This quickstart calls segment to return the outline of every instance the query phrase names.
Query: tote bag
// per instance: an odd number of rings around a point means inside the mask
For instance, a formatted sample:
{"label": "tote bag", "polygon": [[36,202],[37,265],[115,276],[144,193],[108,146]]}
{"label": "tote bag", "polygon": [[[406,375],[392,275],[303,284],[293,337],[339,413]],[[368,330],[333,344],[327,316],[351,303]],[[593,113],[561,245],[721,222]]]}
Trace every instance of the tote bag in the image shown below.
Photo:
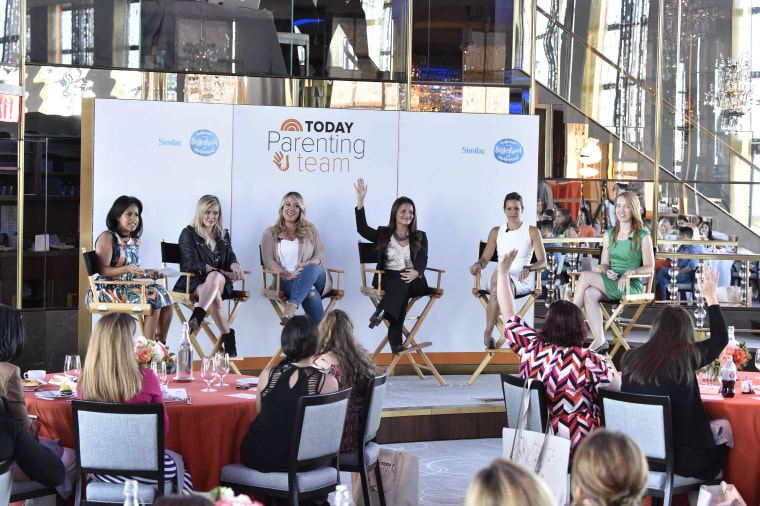
{"label": "tote bag", "polygon": [[[419,460],[417,456],[410,453],[380,447],[379,453],[378,464],[380,466],[385,503],[390,506],[414,506],[418,505],[419,471]],[[352,484],[354,504],[360,506],[364,505],[361,477],[358,473],[352,473]],[[368,476],[371,500],[372,504],[380,504],[377,485],[374,470]]]}
{"label": "tote bag", "polygon": [[553,435],[551,423],[547,423],[547,431],[543,433],[525,430],[530,399],[530,385],[533,380],[527,380],[522,395],[518,421],[516,429],[503,428],[503,455],[505,459],[521,463],[529,469],[537,473],[549,488],[560,506],[568,504],[568,466],[570,450],[570,440]]}

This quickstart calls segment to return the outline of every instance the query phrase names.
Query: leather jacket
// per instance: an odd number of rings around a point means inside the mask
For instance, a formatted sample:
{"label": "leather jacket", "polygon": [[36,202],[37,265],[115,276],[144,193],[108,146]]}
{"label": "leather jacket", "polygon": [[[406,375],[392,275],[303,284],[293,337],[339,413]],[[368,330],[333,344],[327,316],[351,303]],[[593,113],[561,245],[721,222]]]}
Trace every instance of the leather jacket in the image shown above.
{"label": "leather jacket", "polygon": [[231,245],[229,231],[225,230],[224,238],[217,238],[217,242],[219,251],[219,260],[215,264],[213,251],[207,246],[203,238],[196,233],[192,226],[187,226],[181,233],[178,241],[181,254],[181,258],[180,267],[181,271],[191,273],[200,278],[205,279],[206,275],[206,264],[210,265],[220,270],[231,271],[231,265],[238,262]]}

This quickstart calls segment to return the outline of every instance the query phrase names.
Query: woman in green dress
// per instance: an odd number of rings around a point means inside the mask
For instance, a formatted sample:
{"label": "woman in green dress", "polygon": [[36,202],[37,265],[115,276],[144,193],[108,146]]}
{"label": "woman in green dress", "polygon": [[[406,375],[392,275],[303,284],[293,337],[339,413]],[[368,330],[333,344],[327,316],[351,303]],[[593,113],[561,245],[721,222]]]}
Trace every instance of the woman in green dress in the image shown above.
{"label": "woman in green dress", "polygon": [[[617,196],[615,203],[616,224],[604,234],[603,248],[599,272],[583,271],[577,281],[573,301],[579,308],[585,309],[594,339],[591,348],[602,353],[606,351],[607,345],[604,335],[602,316],[598,301],[607,299],[618,300],[625,294],[626,277],[635,274],[652,274],[654,266],[654,256],[652,240],[649,232],[644,229],[640,213],[640,201],[634,193],[626,191]],[[630,292],[635,294],[644,292],[641,278],[633,278],[630,284]]]}

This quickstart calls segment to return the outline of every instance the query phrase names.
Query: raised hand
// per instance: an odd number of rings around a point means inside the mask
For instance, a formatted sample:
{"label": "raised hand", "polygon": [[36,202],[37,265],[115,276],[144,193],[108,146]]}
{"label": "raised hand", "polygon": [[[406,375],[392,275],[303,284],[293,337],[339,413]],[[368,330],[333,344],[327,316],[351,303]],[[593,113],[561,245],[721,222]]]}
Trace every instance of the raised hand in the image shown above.
{"label": "raised hand", "polygon": [[354,185],[357,197],[357,208],[361,209],[363,206],[364,199],[366,195],[368,187],[364,182],[363,178],[359,178]]}
{"label": "raised hand", "polygon": [[502,257],[499,261],[498,269],[500,273],[509,272],[510,268],[518,253],[517,249],[513,249],[504,255]]}
{"label": "raised hand", "polygon": [[703,294],[708,305],[713,305],[717,303],[717,296],[716,296],[719,273],[713,265],[706,265],[703,269],[702,276],[697,278],[700,291]]}

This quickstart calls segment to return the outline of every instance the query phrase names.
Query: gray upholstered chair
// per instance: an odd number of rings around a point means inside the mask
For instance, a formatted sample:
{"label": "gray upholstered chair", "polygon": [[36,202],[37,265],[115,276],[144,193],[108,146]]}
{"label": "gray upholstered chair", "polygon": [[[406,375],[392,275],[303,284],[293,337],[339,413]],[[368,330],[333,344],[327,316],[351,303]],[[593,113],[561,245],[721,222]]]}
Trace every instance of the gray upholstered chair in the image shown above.
{"label": "gray upholstered chair", "polygon": [[156,403],[148,404],[108,403],[73,400],[72,405],[75,446],[79,478],[76,493],[76,504],[123,503],[123,485],[94,481],[87,482],[85,475],[95,473],[122,476],[136,476],[156,479],[157,486],[140,485],[137,498],[141,504],[151,504],[161,496],[174,492],[174,482],[164,480],[164,405]]}
{"label": "gray upholstered chair", "polygon": [[340,483],[339,466],[339,456],[344,423],[351,389],[346,389],[334,393],[300,397],[293,432],[288,472],[276,472],[266,473],[257,471],[242,464],[231,464],[223,467],[220,476],[220,484],[231,488],[237,492],[265,494],[270,501],[272,497],[287,497],[293,505],[299,504],[299,500],[314,497],[325,496]]}
{"label": "gray upholstered chair", "polygon": [[11,489],[13,481],[14,462],[5,461],[0,463],[0,468],[8,466],[5,472],[0,473],[0,504],[4,505],[9,504]]}
{"label": "gray upholstered chair", "polygon": [[[507,427],[516,429],[519,418],[520,405],[526,380],[518,376],[501,372],[500,374],[507,418]],[[543,383],[536,380],[531,383],[530,392],[530,399],[527,422],[525,429],[531,431],[542,433],[546,431],[546,425],[548,421],[548,411],[545,390]]]}
{"label": "gray upholstered chair", "polygon": [[380,424],[387,383],[387,374],[370,380],[366,393],[365,404],[362,408],[359,419],[359,432],[362,436],[363,445],[358,446],[356,450],[341,452],[340,457],[340,463],[343,471],[356,472],[360,474],[364,498],[364,505],[371,506],[368,473],[374,469],[380,504],[386,506],[379,463],[379,446],[375,441]]}
{"label": "gray upholstered chair", "polygon": [[670,402],[670,397],[629,393],[599,388],[599,396],[601,408],[602,425],[608,429],[622,432],[630,436],[640,445],[646,456],[650,468],[646,494],[652,497],[662,498],[664,505],[669,506],[673,496],[699,489],[704,484],[708,485],[720,483],[720,478],[708,481],[678,475],[674,473],[674,456]]}

